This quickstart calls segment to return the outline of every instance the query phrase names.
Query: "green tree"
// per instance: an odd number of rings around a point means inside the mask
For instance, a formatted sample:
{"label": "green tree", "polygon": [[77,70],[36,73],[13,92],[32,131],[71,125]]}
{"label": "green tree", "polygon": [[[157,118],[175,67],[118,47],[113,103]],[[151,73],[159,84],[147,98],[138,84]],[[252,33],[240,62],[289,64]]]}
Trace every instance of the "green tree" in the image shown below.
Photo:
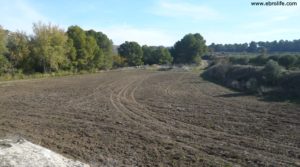
{"label": "green tree", "polygon": [[[69,43],[73,43],[73,48],[71,48],[70,53],[70,54],[72,58],[73,65],[79,70],[102,69],[107,68],[111,68],[112,64],[112,44],[107,37],[103,34],[99,32],[96,32],[92,30],[86,32],[78,26],[70,26],[67,31],[68,36],[70,41],[72,42]],[[75,54],[76,56],[73,55]]]}
{"label": "green tree", "polygon": [[154,53],[156,49],[154,46],[150,46],[144,45],[143,47],[142,45],[143,55],[143,60],[144,64],[150,65],[154,64],[158,64],[158,58],[157,56],[159,55],[154,54]]}
{"label": "green tree", "polygon": [[122,67],[126,66],[126,62],[125,64],[126,60],[126,59],[118,55],[114,55],[113,58],[113,67],[115,68]]}
{"label": "green tree", "polygon": [[0,27],[0,55],[2,55],[6,53],[7,51],[6,45],[7,43],[7,33],[2,27],[1,25]]}
{"label": "green tree", "polygon": [[7,43],[7,33],[0,25],[0,75],[1,75],[8,72],[10,67],[11,67],[10,63],[4,55],[5,53],[6,55],[7,49],[6,45]]}
{"label": "green tree", "polygon": [[25,32],[11,32],[13,33],[9,33],[7,46],[8,50],[8,59],[9,59],[11,63],[13,68],[17,69],[18,68],[22,68],[23,70],[26,66],[26,60],[27,60],[30,53],[29,44],[29,38],[26,34]]}
{"label": "green tree", "polygon": [[251,42],[250,43],[248,48],[248,52],[257,52],[258,49],[257,44],[257,43],[253,41]]}
{"label": "green tree", "polygon": [[171,64],[173,60],[173,58],[170,53],[168,49],[164,47],[160,46],[161,47],[157,47],[156,52],[155,50],[154,54],[157,55],[158,59],[158,64]]}
{"label": "green tree", "polygon": [[[67,34],[70,40],[70,42],[68,43],[73,43],[73,47],[75,47],[70,49],[74,51],[71,51],[72,60],[72,64],[76,66],[74,67],[79,70],[85,69],[87,68],[88,60],[89,56],[87,50],[86,52],[87,44],[87,39],[86,34],[83,29],[82,29],[78,26],[70,26],[67,31]],[[74,57],[73,53],[76,53],[76,56]],[[72,44],[68,44],[70,45]]]}
{"label": "green tree", "polygon": [[90,30],[86,32],[87,36],[91,36],[94,37],[97,43],[98,47],[102,50],[103,54],[103,62],[101,64],[101,68],[103,68],[107,69],[112,67],[112,65],[113,57],[112,59],[113,53],[113,44],[111,40],[104,34],[101,32],[97,32],[93,30]]}
{"label": "green tree", "polygon": [[77,52],[75,46],[74,48],[73,40],[69,38],[68,37],[66,48],[67,52],[66,53],[67,61],[68,61],[66,65],[65,67],[64,65],[64,69],[73,70],[75,69],[73,68],[78,66],[77,58],[76,60],[77,56]]}
{"label": "green tree", "polygon": [[87,55],[86,59],[87,61],[87,67],[86,65],[85,69],[100,69],[104,67],[104,56],[102,50],[98,47],[96,39],[92,36],[87,36],[86,42],[86,46],[85,48]]}
{"label": "green tree", "polygon": [[33,29],[34,35],[32,39],[33,47],[33,53],[37,61],[37,65],[39,65],[42,72],[46,72],[57,71],[68,61],[66,61],[66,57],[67,49],[66,51],[67,41],[68,37],[65,34],[64,30],[59,28],[58,26],[54,26],[50,24],[47,25],[40,22],[33,25]]}
{"label": "green tree", "polygon": [[121,44],[119,48],[118,49],[119,55],[125,58],[126,58],[126,63],[130,66],[138,66],[143,64],[143,53],[142,49],[138,43],[136,42],[130,42],[126,41],[125,43]]}
{"label": "green tree", "polygon": [[172,49],[172,54],[175,63],[200,63],[201,59],[202,56],[206,53],[207,49],[206,42],[202,36],[200,34],[196,33],[197,34],[188,34],[183,37],[184,38],[177,42],[176,42],[173,48]]}
{"label": "green tree", "polygon": [[282,68],[277,62],[273,60],[269,60],[266,64],[263,70],[263,73],[266,78],[267,83],[273,85],[275,85],[280,76],[282,72]]}
{"label": "green tree", "polygon": [[173,60],[173,58],[170,53],[168,49],[162,46],[157,47],[153,46],[147,46],[145,45],[142,47],[143,53],[144,64],[150,64],[148,65],[157,64],[171,64]]}

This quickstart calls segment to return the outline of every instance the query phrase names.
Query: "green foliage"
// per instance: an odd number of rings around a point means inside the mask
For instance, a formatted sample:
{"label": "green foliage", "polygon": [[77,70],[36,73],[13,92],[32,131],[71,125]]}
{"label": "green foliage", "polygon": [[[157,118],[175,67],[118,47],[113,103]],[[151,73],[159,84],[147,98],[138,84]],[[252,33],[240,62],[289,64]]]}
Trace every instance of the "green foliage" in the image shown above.
{"label": "green foliage", "polygon": [[70,42],[68,43],[73,43],[73,47],[69,51],[69,56],[71,57],[72,63],[75,68],[79,70],[104,69],[108,69],[112,67],[113,60],[112,55],[113,50],[112,41],[108,39],[106,35],[100,32],[97,32],[93,30],[85,31],[78,26],[70,26],[67,32]]}
{"label": "green foliage", "polygon": [[128,64],[126,64],[126,59],[125,58],[118,55],[114,55],[113,58],[113,67],[116,68],[120,67],[124,67]]}
{"label": "green foliage", "polygon": [[267,84],[271,85],[275,85],[277,81],[280,77],[283,69],[282,68],[277,62],[273,60],[269,60],[266,64],[263,70],[263,73],[266,78]]}
{"label": "green foliage", "polygon": [[158,60],[158,64],[171,64],[173,60],[173,58],[170,53],[168,49],[163,47],[158,47],[155,53],[156,54],[157,54],[159,58]]}
{"label": "green foliage", "polygon": [[154,53],[156,49],[157,48],[153,46],[149,46],[145,45],[143,47],[142,45],[143,54],[143,58],[144,64],[150,65],[154,64],[158,64],[158,56],[155,54]]}
{"label": "green foliage", "polygon": [[125,43],[121,44],[119,48],[118,49],[119,55],[125,58],[126,58],[126,63],[130,66],[138,66],[143,64],[142,57],[143,59],[143,53],[142,49],[138,43],[134,42],[130,42],[126,41]]}
{"label": "green foliage", "polygon": [[256,52],[258,50],[257,43],[253,41],[251,42],[250,43],[248,48],[248,52]]}
{"label": "green foliage", "polygon": [[66,53],[67,61],[64,67],[62,68],[65,70],[74,70],[74,68],[78,66],[78,63],[76,59],[77,57],[77,51],[73,44],[73,40],[69,38],[68,38],[66,46]]}
{"label": "green foliage", "polygon": [[2,55],[6,53],[7,52],[6,43],[7,42],[6,39],[7,35],[6,31],[1,27],[3,26],[0,26],[0,55]]}
{"label": "green foliage", "polygon": [[300,56],[294,55],[273,55],[269,56],[265,55],[261,54],[263,55],[255,56],[245,56],[247,55],[241,56],[230,56],[229,58],[229,62],[233,64],[247,65],[249,64],[257,66],[262,66],[266,65],[269,60],[272,60],[279,63],[279,64],[289,70],[296,70],[300,68]]}
{"label": "green foliage", "polygon": [[86,32],[87,36],[92,36],[96,41],[98,46],[102,52],[103,54],[101,58],[101,62],[100,63],[100,59],[98,56],[98,68],[108,69],[112,67],[113,60],[112,55],[113,57],[113,44],[111,40],[104,34],[101,32],[97,32],[93,30],[90,30]]}
{"label": "green foliage", "polygon": [[207,47],[205,43],[206,42],[202,36],[200,34],[196,33],[197,34],[188,34],[183,37],[184,38],[177,42],[176,42],[171,52],[175,63],[201,63],[198,61],[201,61],[201,57],[207,52]]}
{"label": "green foliage", "polygon": [[241,65],[221,64],[217,64],[207,69],[202,75],[205,79],[211,80],[213,81],[229,87],[235,89],[248,92],[257,92],[259,88],[263,82],[262,75],[262,68],[260,67],[256,67],[248,65]]}
{"label": "green foliage", "polygon": [[[73,65],[79,70],[87,69],[88,67],[88,59],[92,59],[90,57],[90,55],[88,55],[88,51],[86,50],[87,46],[87,39],[86,34],[83,29],[82,29],[78,26],[70,26],[67,31],[67,34],[70,40],[69,44],[70,43],[72,43],[74,48],[75,49],[71,48],[71,54],[70,56],[76,59],[72,59]],[[72,55],[76,53],[76,56]]]}
{"label": "green foliage", "polygon": [[273,60],[269,60],[264,67],[253,66],[249,65],[241,65],[221,64],[217,64],[210,67],[200,75],[204,78],[226,86],[238,90],[248,92],[257,93],[265,95],[279,95],[281,99],[290,98],[300,98],[300,73],[293,71],[285,71],[277,62]]}
{"label": "green foliage", "polygon": [[218,44],[212,43],[209,47],[210,50],[214,52],[243,52],[247,51],[248,47],[248,43],[238,44],[234,43],[236,44]]}
{"label": "green foliage", "polygon": [[268,42],[251,42],[248,47],[248,43],[238,44],[217,44],[213,43],[208,47],[215,52],[250,52],[254,53],[258,51],[261,53],[259,54],[266,54],[266,51],[271,52],[300,52],[300,39],[291,41],[284,40]]}
{"label": "green foliage", "polygon": [[87,36],[86,41],[86,45],[85,49],[86,53],[85,61],[86,59],[86,64],[83,64],[83,67],[81,68],[89,70],[94,68],[98,69],[102,67],[103,63],[103,54],[102,50],[98,47],[97,42],[95,38],[91,36]]}
{"label": "green foliage", "polygon": [[168,49],[164,47],[160,46],[159,47],[149,46],[149,47],[145,45],[142,48],[143,52],[144,64],[152,65],[153,64],[171,64],[173,60],[173,58],[170,53]]}
{"label": "green foliage", "polygon": [[[70,26],[67,31],[68,38],[69,37],[72,41],[73,45],[76,49],[77,50],[84,49],[86,45],[86,35],[83,29],[82,29],[78,26]],[[79,54],[78,56],[80,56]]]}
{"label": "green foliage", "polygon": [[294,66],[295,64],[296,66],[297,61],[297,57],[293,55],[283,55],[285,56],[282,56],[278,59],[278,63],[283,66],[287,68],[288,69]]}
{"label": "green foliage", "polygon": [[7,46],[8,50],[8,52],[7,56],[11,63],[13,67],[13,68],[18,69],[16,68],[22,69],[26,68],[26,60],[28,59],[30,52],[29,43],[29,39],[27,35],[23,32],[11,32],[13,33],[9,33]]}
{"label": "green foliage", "polygon": [[11,67],[11,65],[7,59],[2,55],[0,55],[0,75],[4,75],[3,74],[8,72]]}
{"label": "green foliage", "polygon": [[67,49],[66,51],[67,39],[68,39],[63,30],[61,29],[57,26],[53,26],[50,24],[47,25],[40,22],[38,23],[33,25],[33,29],[34,35],[32,38],[32,42],[33,46],[32,50],[36,61],[36,65],[38,65],[41,72],[45,72],[58,71],[62,65],[66,62],[66,55]]}
{"label": "green foliage", "polygon": [[264,55],[260,55],[255,57],[251,59],[250,59],[249,63],[253,65],[255,65],[262,66],[266,64],[268,60],[268,57]]}

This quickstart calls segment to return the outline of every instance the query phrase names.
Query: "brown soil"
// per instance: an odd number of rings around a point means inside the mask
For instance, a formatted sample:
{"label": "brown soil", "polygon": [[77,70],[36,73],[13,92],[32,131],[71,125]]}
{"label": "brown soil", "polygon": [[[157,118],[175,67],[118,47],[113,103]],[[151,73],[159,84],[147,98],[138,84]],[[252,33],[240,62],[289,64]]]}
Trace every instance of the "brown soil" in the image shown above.
{"label": "brown soil", "polygon": [[300,166],[300,106],[296,104],[280,102],[267,102],[253,96],[244,95],[206,81],[200,78],[199,74],[188,72],[175,72],[169,71],[155,72],[139,70],[131,71],[113,71],[96,74],[22,81],[4,82],[0,84],[0,137],[19,135],[29,140],[72,158],[77,159],[95,166],[203,166]]}

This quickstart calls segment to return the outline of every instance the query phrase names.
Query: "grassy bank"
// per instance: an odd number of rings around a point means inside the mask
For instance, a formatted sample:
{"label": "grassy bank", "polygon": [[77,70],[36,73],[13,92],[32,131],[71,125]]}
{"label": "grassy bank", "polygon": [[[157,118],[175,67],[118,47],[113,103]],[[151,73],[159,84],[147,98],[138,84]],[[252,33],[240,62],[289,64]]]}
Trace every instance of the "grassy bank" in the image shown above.
{"label": "grassy bank", "polygon": [[57,77],[65,76],[78,75],[84,74],[95,73],[100,72],[98,71],[81,71],[77,72],[67,71],[57,71],[59,72],[45,73],[39,73],[25,74],[21,73],[9,74],[4,74],[0,76],[0,81],[6,81],[19,80],[36,79],[42,78]]}

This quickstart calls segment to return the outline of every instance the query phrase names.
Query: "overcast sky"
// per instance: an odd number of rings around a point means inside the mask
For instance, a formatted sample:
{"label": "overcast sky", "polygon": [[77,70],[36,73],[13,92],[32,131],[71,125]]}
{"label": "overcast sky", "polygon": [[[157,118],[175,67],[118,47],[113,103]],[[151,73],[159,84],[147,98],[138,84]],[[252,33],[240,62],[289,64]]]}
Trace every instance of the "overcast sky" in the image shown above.
{"label": "overcast sky", "polygon": [[126,41],[136,41],[142,44],[171,46],[178,40],[188,33],[200,33],[206,40],[208,44],[213,43],[238,43],[254,41],[269,41],[283,39],[291,40],[294,39],[300,39],[300,0],[292,0],[299,4],[296,6],[274,6],[270,7],[254,6],[250,5],[251,0],[227,0],[225,1],[217,0],[112,0],[9,0],[0,0],[0,24],[5,28],[13,31],[18,30],[22,30],[31,33],[32,23],[40,21],[46,23],[50,22],[59,26],[65,29],[71,25],[78,25],[85,29],[93,29],[97,31],[102,31],[118,45]]}

